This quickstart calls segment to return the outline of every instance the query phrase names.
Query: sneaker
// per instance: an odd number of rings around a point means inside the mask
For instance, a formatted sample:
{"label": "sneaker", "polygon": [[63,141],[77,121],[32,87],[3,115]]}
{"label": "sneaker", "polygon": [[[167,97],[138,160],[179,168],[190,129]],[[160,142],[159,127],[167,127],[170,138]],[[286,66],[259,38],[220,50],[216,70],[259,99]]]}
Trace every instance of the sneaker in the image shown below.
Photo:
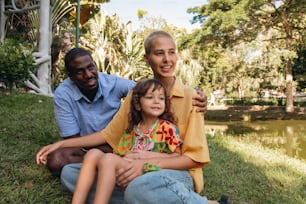
{"label": "sneaker", "polygon": [[228,200],[228,196],[226,195],[222,195],[220,199],[218,200],[219,204],[231,204]]}

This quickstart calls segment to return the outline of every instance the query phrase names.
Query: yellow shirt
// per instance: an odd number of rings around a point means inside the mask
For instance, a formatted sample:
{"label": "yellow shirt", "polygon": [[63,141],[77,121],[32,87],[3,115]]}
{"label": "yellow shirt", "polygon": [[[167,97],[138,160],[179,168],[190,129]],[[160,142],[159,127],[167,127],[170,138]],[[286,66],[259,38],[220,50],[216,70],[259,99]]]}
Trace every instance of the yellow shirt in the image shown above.
{"label": "yellow shirt", "polygon": [[[183,85],[180,81],[176,80],[170,94],[171,106],[171,110],[177,118],[177,125],[180,135],[183,140],[182,150],[182,154],[192,159],[193,161],[203,163],[208,163],[210,160],[209,152],[206,138],[204,130],[204,118],[202,114],[196,112],[196,108],[192,104],[192,97],[196,95],[196,91],[190,87]],[[128,114],[130,109],[131,93],[130,92],[119,110],[107,127],[102,131],[106,141],[114,148],[119,144],[119,141],[123,134],[128,124]],[[204,184],[203,177],[202,168],[194,168],[189,170],[194,182],[195,187],[195,191],[199,193],[203,190]]]}

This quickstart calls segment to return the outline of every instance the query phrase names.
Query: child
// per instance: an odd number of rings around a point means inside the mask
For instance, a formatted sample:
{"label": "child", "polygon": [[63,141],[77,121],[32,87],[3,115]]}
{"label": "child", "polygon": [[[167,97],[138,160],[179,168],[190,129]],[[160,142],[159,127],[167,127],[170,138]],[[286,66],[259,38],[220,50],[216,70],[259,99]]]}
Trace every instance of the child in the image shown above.
{"label": "child", "polygon": [[[152,151],[146,155],[146,158],[180,156],[180,146],[182,141],[178,134],[178,130],[174,124],[175,119],[170,110],[170,103],[166,93],[166,89],[161,82],[155,79],[147,79],[138,83],[133,90],[129,118],[129,124],[124,135],[120,140],[118,147],[114,150],[114,154],[108,153],[104,153],[96,149],[92,149],[85,155],[83,163],[77,183],[73,198],[72,203],[85,203],[89,191],[95,179],[96,168],[98,172],[97,188],[94,203],[108,203],[116,182],[116,172],[123,166],[127,165],[131,162],[143,162],[143,172],[156,171],[160,168],[156,165],[152,165],[141,160],[145,158],[138,158],[135,153],[139,152],[144,157],[143,151]],[[133,157],[127,156],[133,151]]]}

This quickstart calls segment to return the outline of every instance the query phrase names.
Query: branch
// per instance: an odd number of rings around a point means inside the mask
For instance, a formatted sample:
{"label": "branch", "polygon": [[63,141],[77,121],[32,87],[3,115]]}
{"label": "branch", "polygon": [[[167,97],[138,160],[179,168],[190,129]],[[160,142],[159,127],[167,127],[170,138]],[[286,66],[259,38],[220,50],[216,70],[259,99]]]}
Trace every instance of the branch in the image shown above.
{"label": "branch", "polygon": [[38,86],[40,83],[39,79],[36,77],[36,75],[31,72],[29,72],[31,77],[35,82]]}
{"label": "branch", "polygon": [[35,52],[31,55],[36,58],[35,61],[34,65],[36,66],[46,62],[50,60],[52,58],[48,55],[45,55],[39,52]]}
{"label": "branch", "polygon": [[17,7],[14,0],[11,0],[12,5],[13,9],[8,9],[8,12],[17,13],[21,13],[29,10],[33,10],[39,8],[39,5],[35,5],[31,6],[28,5],[29,1],[27,1],[27,2],[22,9],[18,8]]}
{"label": "branch", "polygon": [[42,93],[42,91],[36,86],[31,82],[28,80],[23,82],[25,83],[24,84],[28,87],[39,93]]}
{"label": "branch", "polygon": [[53,96],[51,90],[49,95],[48,93],[47,93],[40,89],[39,86],[36,86],[40,84],[40,82],[38,78],[31,72],[29,72],[31,77],[34,81],[36,84],[36,85],[34,84],[30,81],[29,80],[25,81],[24,82],[25,85],[38,93],[42,94],[43,95],[49,96]]}

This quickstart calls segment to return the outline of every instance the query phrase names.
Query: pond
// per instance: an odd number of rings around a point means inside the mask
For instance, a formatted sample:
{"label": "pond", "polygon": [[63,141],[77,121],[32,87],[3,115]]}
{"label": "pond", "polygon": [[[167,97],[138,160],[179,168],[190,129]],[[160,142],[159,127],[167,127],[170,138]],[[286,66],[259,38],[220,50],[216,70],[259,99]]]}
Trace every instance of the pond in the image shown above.
{"label": "pond", "polygon": [[238,137],[244,141],[252,143],[256,143],[260,142],[264,146],[273,149],[277,149],[288,155],[288,156],[306,161],[306,120],[275,120],[273,121],[265,121],[243,122],[223,122],[205,121],[206,134],[213,136],[216,134]]}

